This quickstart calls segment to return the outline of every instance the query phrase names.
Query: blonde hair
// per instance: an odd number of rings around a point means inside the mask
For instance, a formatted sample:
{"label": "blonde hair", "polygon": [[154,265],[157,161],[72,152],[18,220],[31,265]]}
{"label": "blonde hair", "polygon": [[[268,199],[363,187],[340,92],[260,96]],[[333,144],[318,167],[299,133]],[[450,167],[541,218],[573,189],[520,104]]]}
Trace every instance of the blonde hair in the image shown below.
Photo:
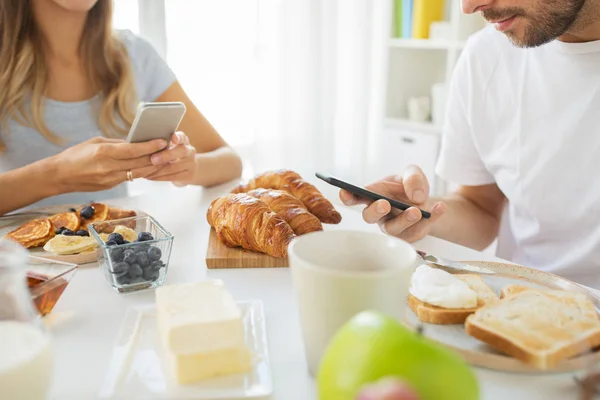
{"label": "blonde hair", "polygon": [[[10,118],[23,125],[37,129],[46,139],[55,144],[62,144],[62,139],[48,128],[44,120],[44,101],[47,95],[48,75],[41,33],[35,23],[30,0],[0,0],[0,126],[4,131],[8,131]],[[133,74],[129,57],[123,44],[112,32],[112,0],[99,0],[89,12],[87,18],[80,45],[80,53],[85,63],[86,75],[95,91],[101,95],[101,105],[98,111],[98,124],[105,137],[115,137],[125,135],[134,118],[136,99]],[[0,139],[0,151],[4,149],[4,145]]]}

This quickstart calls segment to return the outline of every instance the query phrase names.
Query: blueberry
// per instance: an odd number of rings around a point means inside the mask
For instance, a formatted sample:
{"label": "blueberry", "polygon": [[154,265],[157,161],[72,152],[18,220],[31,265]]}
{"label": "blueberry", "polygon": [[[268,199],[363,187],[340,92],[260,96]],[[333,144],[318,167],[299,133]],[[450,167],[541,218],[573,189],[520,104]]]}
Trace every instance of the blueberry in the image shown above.
{"label": "blueberry", "polygon": [[86,218],[84,219],[89,219],[93,217],[95,213],[95,210],[93,206],[87,206],[83,208],[80,213],[81,217]]}
{"label": "blueberry", "polygon": [[71,212],[76,212],[78,211],[74,208],[69,208],[68,211]]}
{"label": "blueberry", "polygon": [[107,247],[108,246],[115,246],[119,244],[114,241],[110,240],[109,240],[105,243]]}
{"label": "blueberry", "polygon": [[137,241],[142,242],[147,241],[154,240],[153,236],[148,232],[141,232],[138,234],[138,238]]}
{"label": "blueberry", "polygon": [[159,261],[153,261],[151,264],[150,268],[155,271],[159,271],[160,269],[161,268],[165,266],[165,265],[162,261],[158,260]]}
{"label": "blueberry", "polygon": [[61,227],[55,231],[55,234],[58,235],[62,234],[66,229],[65,227]]}
{"label": "blueberry", "polygon": [[117,276],[116,279],[117,283],[122,284],[120,285],[130,284],[131,282],[131,278],[126,274],[127,275]]}
{"label": "blueberry", "polygon": [[150,268],[146,268],[143,273],[143,278],[148,281],[155,281],[159,276],[159,272],[157,271],[155,271]]}
{"label": "blueberry", "polygon": [[119,263],[114,264],[111,273],[116,275],[117,277],[120,276],[127,274],[129,272],[130,268],[129,264],[125,262],[117,262]]}
{"label": "blueberry", "polygon": [[69,236],[75,236],[76,234],[75,232],[69,229],[64,229],[62,233],[62,235]]}
{"label": "blueberry", "polygon": [[138,263],[141,267],[145,267],[150,265],[150,258],[148,254],[144,252],[139,252],[141,253],[137,253],[137,265]]}
{"label": "blueberry", "polygon": [[128,249],[129,250],[125,250],[123,256],[123,261],[127,262],[129,264],[135,264],[137,260],[137,258],[136,254],[134,250]]}
{"label": "blueberry", "polygon": [[113,233],[109,235],[108,240],[109,241],[113,241],[117,243],[118,244],[123,244],[123,241],[124,239],[122,235],[118,233]]}
{"label": "blueberry", "polygon": [[85,236],[89,237],[90,236],[88,231],[84,230],[78,230],[75,234],[75,235],[80,236]]}
{"label": "blueberry", "polygon": [[127,240],[123,240],[122,244],[128,244],[131,243]]}
{"label": "blueberry", "polygon": [[119,262],[124,261],[124,250],[121,248],[117,248],[119,247],[110,250],[110,257],[113,262]]}
{"label": "blueberry", "polygon": [[147,251],[147,252],[149,256],[150,260],[155,261],[160,260],[160,259],[162,255],[162,251],[157,247],[150,247]]}
{"label": "blueberry", "polygon": [[134,242],[136,243],[133,247],[132,245],[133,250],[137,253],[146,253],[149,247],[149,245],[145,244],[137,244],[140,242]]}
{"label": "blueberry", "polygon": [[140,277],[143,275],[143,271],[141,266],[137,264],[131,264],[129,268],[129,275],[131,278],[135,278]]}

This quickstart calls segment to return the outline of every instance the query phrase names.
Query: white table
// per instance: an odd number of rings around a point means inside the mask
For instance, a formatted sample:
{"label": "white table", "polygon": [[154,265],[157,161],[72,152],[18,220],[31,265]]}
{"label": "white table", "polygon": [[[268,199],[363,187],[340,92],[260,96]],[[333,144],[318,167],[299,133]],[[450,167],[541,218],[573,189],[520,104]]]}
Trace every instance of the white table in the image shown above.
{"label": "white table", "polygon": [[[139,197],[116,200],[111,203],[148,212],[176,236],[166,284],[216,278],[222,279],[237,300],[262,299],[265,307],[271,366],[275,391],[270,399],[287,400],[305,400],[316,399],[314,381],[308,375],[304,359],[298,318],[289,269],[255,269],[207,270],[204,261],[209,229],[205,214],[210,201],[229,190],[229,185],[206,190],[199,188],[174,188],[167,184]],[[94,399],[106,373],[116,335],[128,307],[154,303],[154,291],[148,291],[124,295],[115,293],[94,264],[80,268],[52,313],[46,318],[53,334],[56,364],[53,395],[53,399]],[[478,369],[477,373],[482,387],[483,399],[543,400],[575,398],[576,388],[570,375],[552,376],[522,376]],[[489,260],[493,257],[434,238],[426,238],[414,246],[437,255],[454,259]],[[335,189],[317,184],[329,198],[336,203],[343,215],[343,223],[333,229],[378,230],[375,226],[364,224],[359,211],[340,206]]]}

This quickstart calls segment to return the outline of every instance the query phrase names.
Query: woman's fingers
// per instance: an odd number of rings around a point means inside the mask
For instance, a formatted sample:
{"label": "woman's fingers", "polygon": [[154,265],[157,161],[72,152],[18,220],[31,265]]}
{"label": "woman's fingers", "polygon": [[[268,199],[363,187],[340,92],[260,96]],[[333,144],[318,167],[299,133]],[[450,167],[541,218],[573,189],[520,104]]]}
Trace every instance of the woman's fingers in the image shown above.
{"label": "woman's fingers", "polygon": [[[154,174],[159,173],[162,168],[163,167],[159,166],[149,165],[151,166],[147,166],[139,168],[131,169],[133,179],[146,178]],[[121,172],[123,171],[117,173],[120,175],[124,175],[126,181],[127,177],[127,172]]]}
{"label": "woman's fingers", "polygon": [[118,160],[133,159],[153,154],[162,150],[167,146],[167,142],[161,139],[157,139],[146,142],[134,143],[127,143],[123,142],[119,143],[101,143],[98,148],[97,152],[99,156]]}
{"label": "woman's fingers", "polygon": [[194,172],[191,170],[185,170],[176,173],[157,176],[158,177],[152,177],[146,178],[153,181],[167,181],[172,182],[179,183],[178,186],[182,186],[186,184],[184,183],[192,180],[194,176]]}
{"label": "woman's fingers", "polygon": [[192,158],[184,158],[165,165],[161,165],[161,168],[155,173],[147,177],[147,179],[156,180],[163,177],[172,175],[179,174],[186,171],[193,171],[195,166],[194,159]]}
{"label": "woman's fingers", "polygon": [[151,156],[151,160],[152,164],[157,165],[164,164],[188,157],[196,151],[191,145],[181,144],[169,149],[160,152]]}

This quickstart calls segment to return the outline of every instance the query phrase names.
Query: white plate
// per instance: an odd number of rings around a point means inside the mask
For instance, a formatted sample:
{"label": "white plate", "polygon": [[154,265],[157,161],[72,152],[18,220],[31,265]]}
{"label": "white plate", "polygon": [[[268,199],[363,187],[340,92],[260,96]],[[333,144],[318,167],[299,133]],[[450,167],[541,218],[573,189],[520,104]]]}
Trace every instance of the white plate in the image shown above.
{"label": "white plate", "polygon": [[245,374],[240,374],[210,379],[197,384],[179,385],[173,380],[169,370],[162,361],[162,347],[159,342],[156,320],[155,306],[135,307],[128,311],[120,331],[106,377],[99,394],[99,398],[122,399],[148,398],[159,399],[200,399],[249,398],[268,396],[272,391],[271,371],[270,371],[263,304],[260,300],[237,302],[242,312],[245,331],[246,344],[253,355],[253,369]]}
{"label": "white plate", "polygon": [[[407,305],[406,309],[405,322],[414,329],[422,325],[424,335],[456,351],[464,357],[466,361],[476,366],[507,372],[542,374],[578,372],[600,362],[600,348],[562,361],[554,368],[547,370],[541,370],[523,363],[517,359],[497,351],[484,343],[468,335],[463,324],[448,325],[422,324],[412,310]],[[499,296],[502,288],[513,283],[537,288],[559,289],[586,294],[600,314],[600,298],[579,285],[561,277],[543,271],[512,264],[480,261],[464,261],[470,264],[494,270],[495,275],[481,275],[484,282]]]}

